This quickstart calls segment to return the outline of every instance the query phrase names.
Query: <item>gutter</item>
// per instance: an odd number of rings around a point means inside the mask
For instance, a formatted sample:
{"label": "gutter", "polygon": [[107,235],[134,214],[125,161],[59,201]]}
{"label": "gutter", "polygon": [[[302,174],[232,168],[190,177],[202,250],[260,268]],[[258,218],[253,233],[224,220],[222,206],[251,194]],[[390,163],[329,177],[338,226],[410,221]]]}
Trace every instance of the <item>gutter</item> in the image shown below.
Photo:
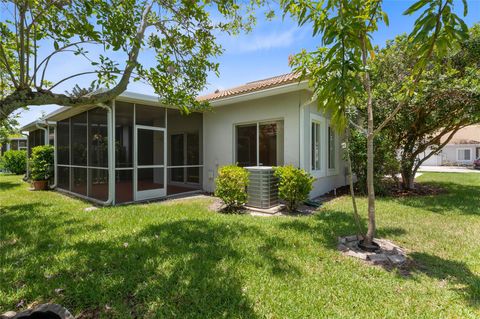
{"label": "gutter", "polygon": [[50,189],[54,189],[57,187],[58,181],[57,166],[58,162],[57,155],[57,128],[55,123],[54,130],[54,184],[50,186]]}

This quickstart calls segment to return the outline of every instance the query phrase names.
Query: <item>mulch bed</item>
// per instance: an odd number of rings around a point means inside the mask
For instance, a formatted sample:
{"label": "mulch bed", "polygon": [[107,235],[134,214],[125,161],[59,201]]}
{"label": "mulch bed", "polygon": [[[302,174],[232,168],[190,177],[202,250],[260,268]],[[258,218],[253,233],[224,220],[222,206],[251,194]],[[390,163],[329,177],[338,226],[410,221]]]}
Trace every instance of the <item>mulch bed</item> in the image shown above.
{"label": "mulch bed", "polygon": [[[385,190],[386,190],[385,194],[376,194],[377,197],[382,197],[386,196],[397,197],[423,196],[438,195],[447,193],[447,190],[441,187],[435,185],[423,183],[414,183],[414,189],[410,190],[403,189],[403,188],[392,181],[388,181],[390,182],[386,182]],[[333,190],[326,194],[321,196],[322,201],[327,201],[343,195],[350,195],[350,190],[348,185],[336,189],[336,191]],[[359,193],[357,188],[355,190],[357,195],[363,196],[364,194]]]}
{"label": "mulch bed", "polygon": [[414,189],[411,190],[407,190],[397,186],[398,185],[393,185],[387,188],[388,190],[388,196],[399,197],[422,196],[426,196],[443,194],[447,193],[447,190],[441,187],[430,184],[420,183],[414,183]]}

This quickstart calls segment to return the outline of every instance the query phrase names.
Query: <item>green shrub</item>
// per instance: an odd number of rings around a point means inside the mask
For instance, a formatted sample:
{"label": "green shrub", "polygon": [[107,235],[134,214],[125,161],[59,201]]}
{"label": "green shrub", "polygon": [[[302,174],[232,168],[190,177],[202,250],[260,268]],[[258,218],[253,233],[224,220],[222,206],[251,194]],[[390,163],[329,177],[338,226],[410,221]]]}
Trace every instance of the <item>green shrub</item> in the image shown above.
{"label": "green shrub", "polygon": [[[384,134],[380,133],[374,137],[375,150],[374,169],[374,181],[375,193],[378,195],[387,195],[385,175],[389,175],[393,177],[400,171],[399,162],[397,159],[395,147],[391,147],[395,144]],[[366,151],[367,147],[367,140],[364,134],[355,129],[351,129],[351,135],[349,149],[352,162],[352,169],[357,178],[357,183],[358,191],[362,194],[367,194],[367,155]],[[345,156],[347,155],[345,151]]]}
{"label": "green shrub", "polygon": [[218,176],[215,181],[216,185],[215,195],[221,199],[226,206],[227,210],[238,208],[245,204],[247,200],[247,194],[246,190],[249,180],[249,174],[246,169],[235,165],[230,165],[219,168],[218,172]]}
{"label": "green shrub", "polygon": [[296,212],[299,203],[302,202],[308,198],[309,194],[313,187],[314,178],[303,169],[296,168],[291,165],[287,166],[279,167],[275,168],[274,176],[278,178],[278,196],[285,201],[289,212]]}
{"label": "green shrub", "polygon": [[30,159],[30,178],[34,181],[49,180],[53,176],[54,168],[54,150],[53,146],[49,145],[44,145],[32,148],[32,153]]}
{"label": "green shrub", "polygon": [[18,174],[23,174],[26,172],[27,156],[26,151],[22,150],[10,150],[6,151],[1,159],[1,165],[5,171],[15,174],[20,175]]}

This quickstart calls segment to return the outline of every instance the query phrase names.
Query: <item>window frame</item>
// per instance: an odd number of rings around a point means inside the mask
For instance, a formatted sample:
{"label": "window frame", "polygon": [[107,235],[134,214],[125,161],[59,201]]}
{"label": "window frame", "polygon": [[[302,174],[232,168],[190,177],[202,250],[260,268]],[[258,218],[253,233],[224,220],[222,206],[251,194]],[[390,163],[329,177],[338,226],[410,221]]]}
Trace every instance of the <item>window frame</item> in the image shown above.
{"label": "window frame", "polygon": [[[456,151],[456,158],[457,162],[471,162],[473,160],[472,157],[472,148],[457,148]],[[469,158],[467,161],[466,159],[460,160],[459,157],[459,151],[465,151],[468,150],[469,152]]]}
{"label": "window frame", "polygon": [[[321,177],[326,176],[326,166],[325,157],[326,139],[325,135],[326,119],[322,116],[315,114],[310,114],[309,129],[309,153],[308,157],[309,159],[308,166],[311,174],[315,177]],[[313,124],[317,124],[320,125],[320,146],[318,155],[320,160],[320,169],[315,170],[312,166],[312,161],[313,157],[312,150],[312,144],[314,141],[312,140],[313,132]]]}
{"label": "window frame", "polygon": [[[233,124],[233,159],[234,159],[233,163],[238,163],[237,152],[237,127],[247,125],[256,125],[256,166],[259,166],[260,158],[260,133],[259,135],[260,129],[260,125],[277,123],[281,122],[283,131],[283,139],[281,140],[283,152],[281,160],[277,157],[277,164],[274,166],[283,166],[285,163],[285,122],[284,118],[273,118],[269,119],[264,119],[256,121],[237,122]],[[277,131],[277,138],[278,136],[278,129]],[[265,164],[261,166],[266,166]]]}
{"label": "window frame", "polygon": [[[329,119],[328,123],[326,136],[327,142],[326,148],[327,147],[326,153],[327,159],[326,165],[327,165],[328,176],[338,175],[339,169],[339,138],[338,134],[335,130],[331,125]],[[334,165],[336,165],[332,168],[329,167],[330,161],[330,138],[329,133],[331,132],[333,133],[334,141]]]}

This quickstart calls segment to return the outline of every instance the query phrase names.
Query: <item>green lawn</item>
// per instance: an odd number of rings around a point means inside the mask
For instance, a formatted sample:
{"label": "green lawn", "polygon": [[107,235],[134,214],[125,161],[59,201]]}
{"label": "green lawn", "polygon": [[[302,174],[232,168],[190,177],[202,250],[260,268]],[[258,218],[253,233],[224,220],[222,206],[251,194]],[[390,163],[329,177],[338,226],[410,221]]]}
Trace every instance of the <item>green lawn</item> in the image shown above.
{"label": "green lawn", "polygon": [[[349,197],[339,198],[329,203],[312,217],[281,217],[267,218],[242,215],[222,215],[208,211],[209,200],[129,206],[83,211],[90,204],[53,192],[31,192],[18,176],[0,176],[0,313],[13,309],[20,300],[30,303],[55,302],[64,305],[75,315],[83,313],[84,317],[127,318],[138,317],[181,318],[480,318],[480,174],[429,174],[422,175],[420,181],[439,184],[449,192],[435,197],[393,198],[378,199],[378,236],[390,239],[408,249],[415,265],[409,276],[367,265],[358,260],[343,256],[335,249],[337,236],[354,233]],[[364,212],[366,202],[362,198],[360,206]],[[57,288],[65,289],[60,293],[55,292]]]}

